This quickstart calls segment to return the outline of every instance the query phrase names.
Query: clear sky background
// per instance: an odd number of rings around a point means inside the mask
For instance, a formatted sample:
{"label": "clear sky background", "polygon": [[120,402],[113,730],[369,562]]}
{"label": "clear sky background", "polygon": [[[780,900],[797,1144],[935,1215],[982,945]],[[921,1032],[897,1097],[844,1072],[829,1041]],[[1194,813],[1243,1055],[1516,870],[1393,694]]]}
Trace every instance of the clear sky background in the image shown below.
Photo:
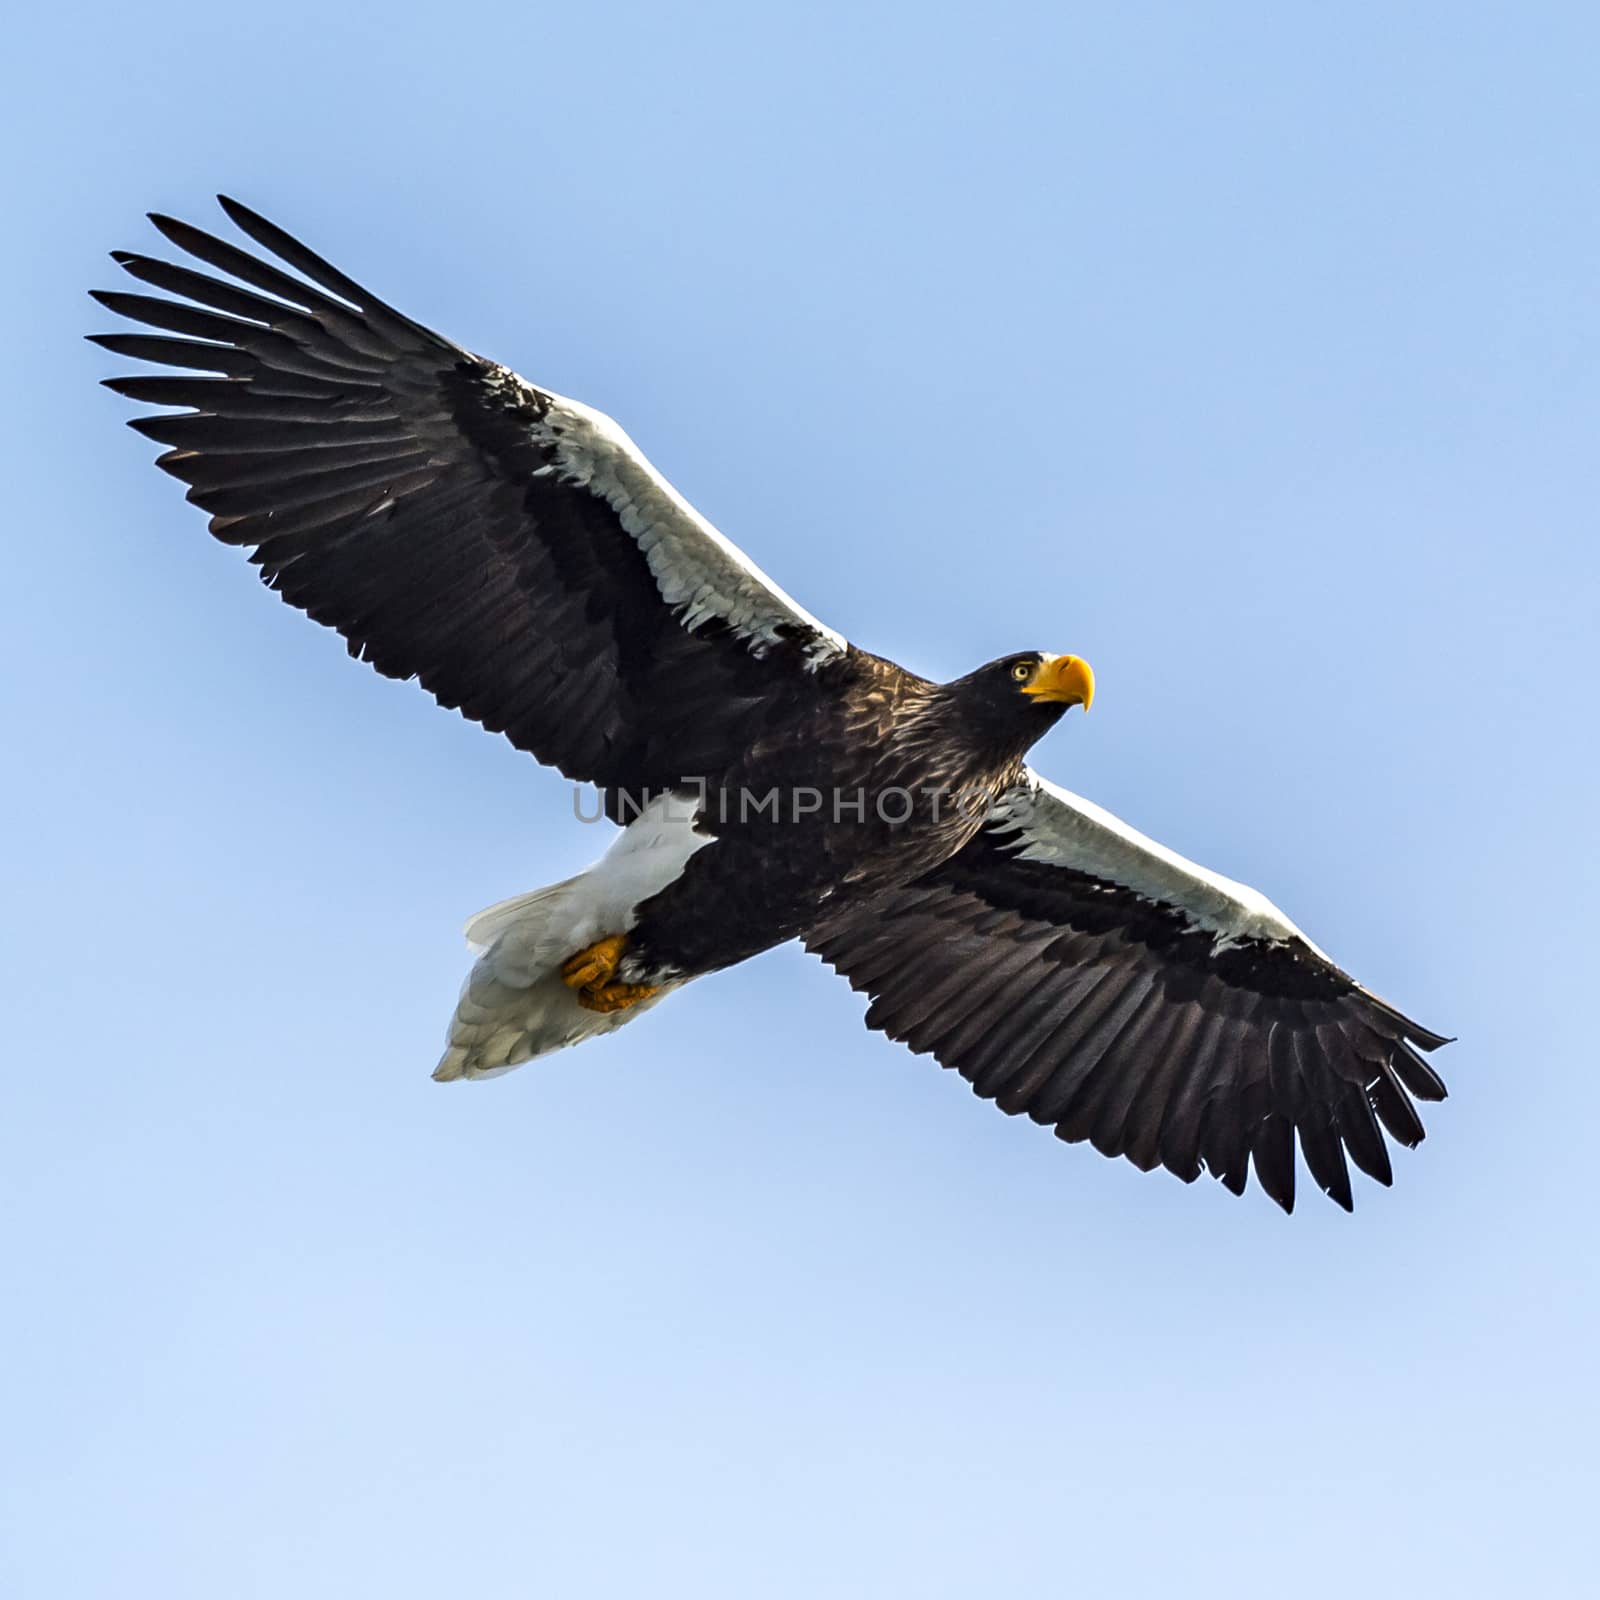
{"label": "clear sky background", "polygon": [[[12,23],[6,103],[4,725],[6,1070],[0,1083],[0,1592],[19,1600],[91,1597],[1260,1595],[1590,1593],[1596,1474],[1596,622],[1600,590],[1600,23],[1585,5],[305,5],[37,6]],[[265,210],[422,321],[616,415],[686,494],[803,602],[860,643],[942,676],[1020,647],[1071,648],[1095,662],[1101,697],[1035,752],[1040,769],[1209,865],[1262,887],[1359,976],[1459,1042],[1437,1059],[1454,1092],[1387,1192],[1360,1180],[1353,1218],[1307,1192],[1297,1213],[1107,1161],[981,1105],[954,1076],[860,1028],[861,1000],[792,947],[697,985],[621,1036],[484,1085],[443,1089],[427,1079],[467,959],[458,928],[479,906],[577,870],[605,841],[573,818],[567,784],[404,686],[378,680],[215,545],[97,379],[120,366],[78,337],[109,322],[82,292],[116,281],[106,249],[152,247],[147,207],[215,224],[218,188]]]}

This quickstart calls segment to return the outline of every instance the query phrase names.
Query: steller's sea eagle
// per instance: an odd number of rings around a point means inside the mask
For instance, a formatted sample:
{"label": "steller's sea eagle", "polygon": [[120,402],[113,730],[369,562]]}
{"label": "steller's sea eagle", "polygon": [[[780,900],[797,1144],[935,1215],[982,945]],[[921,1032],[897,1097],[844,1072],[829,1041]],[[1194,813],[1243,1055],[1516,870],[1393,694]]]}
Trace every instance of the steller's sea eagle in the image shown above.
{"label": "steller's sea eagle", "polygon": [[133,419],[223,542],[249,548],[265,582],[389,677],[416,678],[436,698],[572,778],[598,785],[620,834],[590,871],[483,911],[466,929],[475,954],[435,1077],[482,1078],[632,1021],[674,988],[795,937],[871,998],[866,1024],[960,1072],[977,1094],[1097,1149],[1193,1181],[1204,1169],[1240,1194],[1251,1166],[1272,1200],[1293,1209],[1296,1140],[1314,1181],[1343,1208],[1352,1206],[1347,1159],[1386,1186],[1392,1177],[1384,1133],[1410,1147],[1425,1136],[1413,1102],[1443,1099],[1443,1083],[1420,1056],[1445,1042],[1357,984],[1258,892],[1197,866],[1030,770],[1026,752],[1073,705],[1090,706],[1094,677],[1079,657],[1025,650],[938,684],[851,644],[787,596],[682,499],[609,417],[528,382],[409,320],[258,214],[223,198],[226,215],[281,266],[181,222],[151,218],[171,243],[224,277],[139,254],[113,253],[129,275],[172,296],[97,292],[109,310],[162,331],[95,336],[107,350],[178,371],[106,380],[122,396],[173,409]]}

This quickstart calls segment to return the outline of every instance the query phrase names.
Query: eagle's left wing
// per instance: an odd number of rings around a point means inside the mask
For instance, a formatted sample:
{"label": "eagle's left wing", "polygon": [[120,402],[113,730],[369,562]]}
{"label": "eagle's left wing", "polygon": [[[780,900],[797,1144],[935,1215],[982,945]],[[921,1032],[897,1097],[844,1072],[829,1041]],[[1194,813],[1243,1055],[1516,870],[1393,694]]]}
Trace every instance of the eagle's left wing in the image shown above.
{"label": "eagle's left wing", "polygon": [[846,656],[846,642],[789,598],[679,495],[608,416],[531,383],[414,322],[266,219],[226,199],[226,214],[265,254],[258,255],[170,217],[152,219],[171,242],[205,268],[119,251],[120,266],[160,294],[98,292],[107,309],[159,331],[94,336],[106,350],[175,370],[106,380],[121,395],[177,410],[132,419],[137,431],[169,447],[158,463],[185,483],[219,541],[249,548],[264,580],[288,602],[344,635],[350,650],[390,677],[415,677],[435,697],[572,777],[634,795],[716,775],[756,738],[788,697],[817,693],[816,678]]}
{"label": "eagle's left wing", "polygon": [[1444,1085],[1418,1053],[1448,1042],[1404,1017],[1341,971],[1263,896],[1170,852],[1091,804],[1027,772],[968,846],[914,884],[882,895],[813,936],[808,945],[872,999],[866,1023],[958,1070],[980,1096],[1147,1170],[1160,1164],[1190,1182],[1205,1168],[1239,1194],[1252,1164],[1263,1189],[1286,1210],[1293,1209],[1295,1136],[1314,1180],[1346,1210],[1353,1204],[1345,1155],[1386,1186],[1392,1175],[1381,1127],[1407,1147],[1425,1136],[1412,1101],[1444,1099]]}

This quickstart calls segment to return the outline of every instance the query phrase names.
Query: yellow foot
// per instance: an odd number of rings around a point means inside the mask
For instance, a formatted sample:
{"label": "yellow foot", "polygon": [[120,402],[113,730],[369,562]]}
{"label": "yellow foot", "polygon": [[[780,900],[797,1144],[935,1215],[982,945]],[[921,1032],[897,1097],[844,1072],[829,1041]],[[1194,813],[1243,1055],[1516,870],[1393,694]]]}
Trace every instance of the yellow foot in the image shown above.
{"label": "yellow foot", "polygon": [[608,1013],[624,1010],[658,993],[658,986],[646,984],[613,983],[579,989],[577,999],[582,1006],[595,1012]]}
{"label": "yellow foot", "polygon": [[582,1006],[595,1012],[610,1013],[626,1009],[656,994],[659,986],[612,981],[627,945],[627,935],[618,934],[602,939],[564,962],[560,970],[563,982],[576,991],[576,997]]}
{"label": "yellow foot", "polygon": [[570,987],[582,991],[602,988],[609,982],[621,959],[627,943],[626,935],[618,934],[602,939],[564,961],[560,971],[563,982]]}

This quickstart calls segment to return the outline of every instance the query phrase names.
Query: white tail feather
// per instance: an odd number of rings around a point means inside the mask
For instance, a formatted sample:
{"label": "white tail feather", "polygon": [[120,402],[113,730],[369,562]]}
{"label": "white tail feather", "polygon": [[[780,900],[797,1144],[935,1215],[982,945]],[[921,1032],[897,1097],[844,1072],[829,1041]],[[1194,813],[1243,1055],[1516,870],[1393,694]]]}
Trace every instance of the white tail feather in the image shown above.
{"label": "white tail feather", "polygon": [[432,1075],[438,1082],[493,1077],[538,1057],[611,1031],[634,1019],[659,1001],[672,986],[664,986],[661,993],[621,1011],[601,1013],[584,1008],[557,972],[546,973],[530,985],[504,984],[494,977],[489,960],[480,960],[467,980],[449,1030],[447,1047]]}
{"label": "white tail feather", "polygon": [[583,876],[502,902],[475,916],[467,925],[468,940],[480,954],[465,983],[449,1029],[447,1048],[432,1075],[438,1081],[496,1076],[521,1063],[619,1027],[649,1008],[660,996],[608,1014],[586,1009],[560,976],[560,964],[603,934],[593,915],[593,898]]}
{"label": "white tail feather", "polygon": [[712,841],[692,828],[693,807],[670,795],[650,807],[616,839],[601,861],[581,875],[501,902],[477,914],[466,923],[466,939],[479,957],[466,981],[449,1028],[447,1047],[432,1076],[440,1082],[488,1077],[555,1050],[613,1031],[638,1017],[684,981],[665,982],[655,996],[609,1014],[588,1010],[560,977],[560,965],[601,938],[631,929],[637,905],[678,877],[691,854]]}
{"label": "white tail feather", "polygon": [[568,889],[577,879],[570,879],[501,901],[479,912],[468,920],[463,931],[469,947],[477,954],[483,953],[515,922],[522,919],[522,914]]}

